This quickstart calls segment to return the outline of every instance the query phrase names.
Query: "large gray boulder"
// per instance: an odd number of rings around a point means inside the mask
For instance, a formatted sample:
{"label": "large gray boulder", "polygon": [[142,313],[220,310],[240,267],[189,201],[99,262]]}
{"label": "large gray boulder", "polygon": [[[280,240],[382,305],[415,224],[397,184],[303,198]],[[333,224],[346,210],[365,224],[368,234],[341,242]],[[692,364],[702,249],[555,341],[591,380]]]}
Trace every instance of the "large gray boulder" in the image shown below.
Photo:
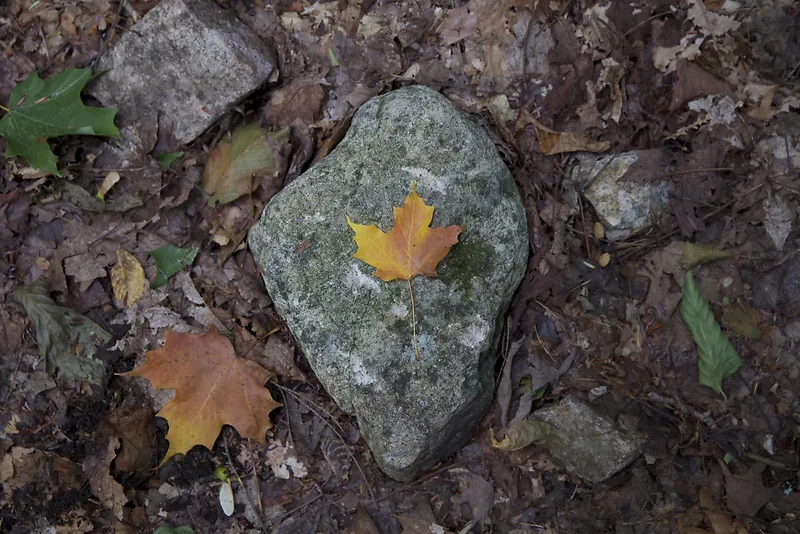
{"label": "large gray boulder", "polygon": [[[391,477],[403,481],[412,479],[468,442],[492,402],[494,364],[505,311],[526,267],[528,248],[525,213],[516,186],[486,132],[439,94],[427,87],[413,86],[371,99],[358,111],[347,134],[337,149],[273,198],[249,236],[249,245],[262,271],[267,290],[323,385],[345,412],[354,414],[379,466]],[[385,282],[374,277],[374,268],[352,257],[357,248],[345,216],[360,224],[375,224],[385,232],[393,228],[393,207],[402,206],[414,182],[425,203],[436,207],[432,227],[460,225],[465,228],[450,252],[438,266],[438,277],[417,277],[412,280],[421,360],[417,360],[413,346],[409,288],[407,280]]]}
{"label": "large gray boulder", "polygon": [[231,12],[221,8],[212,0],[162,0],[100,58],[96,68],[103,73],[89,88],[89,93],[104,105],[118,108],[118,124],[125,126],[134,123],[134,132],[125,137],[139,138],[157,120],[162,134],[166,131],[180,143],[188,143],[210,126],[227,110],[265,82],[274,70],[275,62],[272,51]]}

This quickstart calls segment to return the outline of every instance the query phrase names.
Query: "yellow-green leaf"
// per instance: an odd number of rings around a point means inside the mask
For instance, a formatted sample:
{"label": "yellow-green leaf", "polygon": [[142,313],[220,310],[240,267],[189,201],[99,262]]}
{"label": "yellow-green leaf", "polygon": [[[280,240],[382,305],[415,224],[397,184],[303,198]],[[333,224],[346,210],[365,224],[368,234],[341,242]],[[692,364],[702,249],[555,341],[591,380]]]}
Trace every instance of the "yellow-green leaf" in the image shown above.
{"label": "yellow-green leaf", "polygon": [[126,308],[132,306],[142,296],[145,286],[145,274],[141,265],[135,256],[126,250],[118,250],[116,253],[118,262],[112,267],[111,274],[111,278],[112,288],[115,296]]}
{"label": "yellow-green leaf", "polygon": [[[242,196],[252,193],[258,186],[260,176],[273,175],[276,171],[276,155],[268,137],[258,124],[248,124],[234,131],[230,138],[222,141],[210,152],[203,175],[201,185],[204,191],[210,195],[209,205],[214,206],[216,202],[227,204]],[[283,144],[288,138],[289,129],[287,128],[269,136],[274,143]]]}
{"label": "yellow-green leaf", "polygon": [[492,444],[495,448],[507,451],[513,451],[521,449],[534,442],[538,442],[544,439],[550,433],[550,425],[544,421],[528,418],[512,423],[506,432],[502,440],[499,441],[495,439],[493,431],[490,428],[490,436]]}
{"label": "yellow-green leaf", "polygon": [[698,350],[698,357],[699,379],[700,384],[710,387],[716,392],[722,393],[722,381],[738,370],[741,365],[741,359],[727,337],[722,333],[721,329],[707,303],[698,290],[691,272],[686,272],[683,297],[681,303],[681,310],[682,316],[690,330]]}
{"label": "yellow-green leaf", "polygon": [[711,262],[716,260],[730,257],[730,252],[718,249],[711,245],[685,242],[682,249],[681,264],[688,268],[691,268],[697,265]]}
{"label": "yellow-green leaf", "polygon": [[762,334],[759,324],[761,321],[761,315],[759,311],[749,306],[739,303],[734,303],[723,308],[723,313],[726,326],[736,333],[745,337],[752,339],[759,339]]}

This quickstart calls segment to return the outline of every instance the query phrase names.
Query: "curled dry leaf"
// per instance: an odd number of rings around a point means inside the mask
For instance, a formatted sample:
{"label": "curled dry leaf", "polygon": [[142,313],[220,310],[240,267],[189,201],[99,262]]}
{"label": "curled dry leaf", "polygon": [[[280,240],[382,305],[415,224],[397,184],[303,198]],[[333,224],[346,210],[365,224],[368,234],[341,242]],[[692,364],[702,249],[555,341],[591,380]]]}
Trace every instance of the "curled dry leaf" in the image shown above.
{"label": "curled dry leaf", "polygon": [[596,141],[586,136],[571,132],[558,132],[543,125],[528,115],[525,119],[534,125],[539,143],[540,152],[547,155],[559,154],[560,153],[585,151],[592,152],[604,152],[610,148],[610,143],[606,141]]}
{"label": "curled dry leaf", "polygon": [[224,424],[236,427],[240,435],[266,445],[265,432],[272,426],[268,414],[280,405],[273,400],[265,385],[271,374],[255,362],[237,357],[230,342],[211,326],[203,336],[179,333],[168,329],[164,348],[147,352],[145,364],[120,376],[139,376],[148,378],[156,389],[173,388],[177,395],[157,415],[168,420],[169,428],[166,437],[171,444],[160,466],[175,454],[184,454],[197,444],[211,449]]}
{"label": "curled dry leaf", "polygon": [[101,184],[100,188],[95,196],[100,202],[104,202],[105,196],[114,185],[119,182],[121,178],[118,172],[114,171],[110,171],[106,176]]}
{"label": "curled dry leaf", "polygon": [[128,308],[137,302],[144,292],[145,286],[145,274],[141,265],[135,256],[128,251],[120,249],[116,251],[117,259],[117,263],[111,268],[111,282],[115,298],[121,302],[124,307]]}

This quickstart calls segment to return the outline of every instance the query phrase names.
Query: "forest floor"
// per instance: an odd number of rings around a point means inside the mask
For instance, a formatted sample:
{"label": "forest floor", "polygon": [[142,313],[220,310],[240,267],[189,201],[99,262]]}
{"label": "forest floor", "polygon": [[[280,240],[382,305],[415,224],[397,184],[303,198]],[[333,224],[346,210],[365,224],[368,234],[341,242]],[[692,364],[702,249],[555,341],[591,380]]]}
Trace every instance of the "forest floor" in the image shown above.
{"label": "forest floor", "polygon": [[[140,202],[124,213],[85,205],[75,187],[94,195],[109,170],[94,159],[105,140],[81,135],[53,143],[63,178],[36,172],[19,159],[0,160],[0,296],[0,532],[151,532],[164,525],[202,532],[358,533],[443,532],[791,533],[800,531],[800,148],[800,10],[795,2],[742,0],[594,2],[586,0],[339,0],[334,2],[218,0],[275,49],[280,75],[194,141],[168,169],[154,175],[125,169],[107,198],[126,190]],[[375,95],[410,84],[433,86],[487,127],[520,188],[528,217],[531,251],[528,270],[509,311],[497,372],[503,383],[473,442],[413,483],[394,482],[377,469],[353,419],[342,413],[320,385],[270,301],[243,237],[268,199],[336,145],[357,107]],[[256,360],[276,372],[268,387],[278,403],[265,447],[226,427],[211,451],[201,446],[154,469],[167,449],[165,420],[153,416],[158,403],[146,380],[117,376],[140,364],[146,351],[162,347],[167,329],[202,332],[210,323],[224,328],[240,356]],[[149,0],[11,0],[0,7],[0,103],[7,105],[12,88],[35,70],[45,79],[72,66],[86,67],[158,2]],[[528,412],[535,385],[534,410],[572,394],[589,399],[594,409],[643,441],[641,457],[611,478],[594,485],[568,473],[536,444],[509,453],[492,446],[492,437],[517,410]],[[39,278],[47,280],[54,301],[95,321],[114,337],[98,354],[107,369],[101,385],[57,379],[46,371],[34,324],[11,293]],[[572,173],[577,152],[593,145],[588,140],[607,144],[606,154],[639,153],[624,179],[639,186],[670,183],[669,208],[642,231],[615,243],[604,237],[602,220]],[[254,120],[270,131],[291,125],[292,148],[279,175],[264,178],[253,194],[214,209],[198,184],[210,149],[230,130]],[[679,309],[686,271],[697,262],[685,256],[685,243],[708,245],[721,258],[693,266],[695,281],[743,363],[716,392],[698,382],[698,350]],[[110,275],[119,248],[135,255],[151,281],[157,271],[148,252],[166,245],[200,249],[191,267],[129,309],[115,300]],[[217,466],[228,467],[237,506],[229,518],[220,507]],[[556,151],[542,143],[544,126],[562,134],[568,150]]]}

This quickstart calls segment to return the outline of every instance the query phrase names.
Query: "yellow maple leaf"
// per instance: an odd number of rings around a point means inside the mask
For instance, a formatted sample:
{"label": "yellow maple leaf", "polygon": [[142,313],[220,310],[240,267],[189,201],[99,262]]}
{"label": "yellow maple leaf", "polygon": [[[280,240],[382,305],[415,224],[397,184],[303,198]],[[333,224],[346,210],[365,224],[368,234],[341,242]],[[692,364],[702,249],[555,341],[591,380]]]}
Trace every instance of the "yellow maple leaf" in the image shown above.
{"label": "yellow maple leaf", "polygon": [[236,428],[241,436],[266,444],[265,433],[272,426],[268,414],[280,405],[272,399],[269,391],[264,385],[272,374],[255,362],[237,357],[230,342],[213,327],[200,336],[168,330],[164,348],[147,352],[145,364],[120,376],[140,376],[149,379],[156,389],[174,388],[177,396],[156,414],[168,420],[169,428],[166,437],[171,444],[160,466],[175,454],[185,454],[195,445],[202,445],[211,449],[223,426],[227,424]]}
{"label": "yellow maple leaf", "polygon": [[376,268],[375,276],[384,281],[390,281],[396,279],[411,280],[415,275],[436,276],[436,267],[458,240],[458,234],[465,229],[461,226],[452,225],[446,228],[430,228],[435,207],[425,205],[423,199],[417,195],[416,188],[414,183],[411,195],[407,196],[404,207],[394,207],[394,226],[389,233],[385,233],[374,225],[364,225],[353,223],[348,216],[346,220],[355,233],[354,240],[359,247],[353,257],[361,260]]}

